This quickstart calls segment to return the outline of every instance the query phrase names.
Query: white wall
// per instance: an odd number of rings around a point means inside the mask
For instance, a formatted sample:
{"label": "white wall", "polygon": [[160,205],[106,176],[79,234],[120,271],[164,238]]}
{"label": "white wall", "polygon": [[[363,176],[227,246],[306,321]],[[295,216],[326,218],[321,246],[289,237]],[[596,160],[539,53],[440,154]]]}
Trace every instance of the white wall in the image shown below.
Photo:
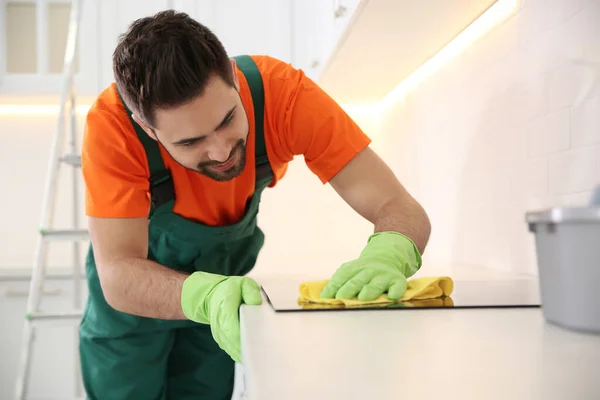
{"label": "white wall", "polygon": [[424,83],[384,116],[382,133],[386,138],[387,159],[392,163],[397,174],[424,206],[432,219],[433,233],[425,258],[426,263],[444,266],[471,265],[536,274],[533,240],[524,221],[526,211],[556,206],[582,205],[587,203],[594,187],[600,180],[600,85],[596,86],[586,101],[578,108],[573,107],[574,100],[586,86],[588,71],[571,63],[570,58],[581,58],[600,63],[600,0],[521,0],[516,14]]}
{"label": "white wall", "polygon": [[[58,118],[54,115],[37,114],[28,116],[10,115],[0,115],[0,194],[0,204],[4,212],[4,218],[0,226],[0,270],[30,269],[34,262],[34,253],[41,212],[42,200],[52,137],[56,128]],[[54,221],[56,228],[68,228],[72,220],[71,168],[62,165],[58,183],[58,194]],[[65,242],[53,242],[49,248],[48,258],[50,267],[62,267],[71,265],[71,245]],[[79,193],[80,221],[85,224],[83,210],[83,180],[79,179]],[[84,116],[79,115],[79,144],[81,144]]]}
{"label": "white wall", "polygon": [[[328,277],[342,263],[357,257],[364,246],[368,237],[373,231],[373,225],[354,212],[329,185],[323,185],[307,168],[302,157],[297,157],[290,165],[286,175],[275,188],[265,191],[261,205],[259,223],[266,236],[264,250],[260,256],[253,274],[270,276],[287,274],[304,275],[320,279]],[[377,136],[377,125],[375,121],[354,116],[356,121],[366,133],[373,138],[372,148],[380,154],[384,154],[383,141]]]}

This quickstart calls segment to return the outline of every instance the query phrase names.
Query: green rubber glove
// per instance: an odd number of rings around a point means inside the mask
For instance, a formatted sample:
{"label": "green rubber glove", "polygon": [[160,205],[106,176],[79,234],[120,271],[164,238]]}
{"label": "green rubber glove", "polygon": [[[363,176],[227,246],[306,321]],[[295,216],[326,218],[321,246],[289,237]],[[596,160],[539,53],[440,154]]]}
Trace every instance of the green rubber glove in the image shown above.
{"label": "green rubber glove", "polygon": [[334,273],[322,291],[320,297],[326,299],[352,299],[357,297],[359,301],[372,301],[384,293],[388,292],[388,299],[397,300],[402,297],[407,287],[407,278],[415,274],[421,266],[421,256],[414,242],[406,236],[396,232],[378,232],[369,237],[367,244],[357,259],[343,264]]}
{"label": "green rubber glove", "polygon": [[260,305],[262,301],[259,285],[252,278],[237,276],[226,276],[199,271],[189,276],[184,282],[181,294],[181,303],[183,312],[189,320],[210,325],[213,337],[220,347],[229,354],[234,361],[241,362],[240,328],[239,321],[239,308],[242,303],[253,305]]}

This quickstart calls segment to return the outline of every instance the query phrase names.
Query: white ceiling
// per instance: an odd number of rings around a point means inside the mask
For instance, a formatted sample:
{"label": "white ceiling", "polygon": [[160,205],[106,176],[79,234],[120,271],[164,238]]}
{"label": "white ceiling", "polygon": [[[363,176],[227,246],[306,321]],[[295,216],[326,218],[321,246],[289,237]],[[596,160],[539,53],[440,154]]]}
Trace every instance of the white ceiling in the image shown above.
{"label": "white ceiling", "polygon": [[442,48],[498,0],[362,0],[357,8],[353,17],[318,79],[319,84],[340,103],[349,104],[373,103],[381,99],[405,78]]}

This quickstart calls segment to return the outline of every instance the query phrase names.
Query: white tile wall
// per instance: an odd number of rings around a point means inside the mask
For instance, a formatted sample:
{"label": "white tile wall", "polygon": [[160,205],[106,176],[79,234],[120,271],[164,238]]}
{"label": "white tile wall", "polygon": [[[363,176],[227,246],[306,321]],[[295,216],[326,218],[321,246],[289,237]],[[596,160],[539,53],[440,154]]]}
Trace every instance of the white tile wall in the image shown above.
{"label": "white tile wall", "polygon": [[575,110],[572,110],[571,144],[571,147],[578,147],[591,145],[600,143],[600,96],[596,96],[588,100]]}
{"label": "white tile wall", "polygon": [[527,123],[528,157],[533,158],[567,150],[570,145],[570,109],[568,107],[540,116]]}
{"label": "white tile wall", "polygon": [[536,273],[535,253],[533,238],[524,222],[527,211],[554,206],[576,206],[588,203],[593,189],[600,181],[600,84],[596,84],[581,103],[574,104],[589,85],[592,70],[572,62],[579,59],[598,64],[597,76],[600,81],[600,0],[521,0],[515,14],[413,92],[385,116],[381,129],[387,143],[385,156],[407,187],[424,205],[432,219],[433,229],[430,243],[424,258],[429,265],[474,265],[514,271]]}
{"label": "white tile wall", "polygon": [[598,183],[599,179],[597,166],[600,147],[596,146],[588,146],[588,147],[577,149],[572,149],[549,157],[548,161],[549,165],[549,194],[573,194],[578,192],[591,191]]}

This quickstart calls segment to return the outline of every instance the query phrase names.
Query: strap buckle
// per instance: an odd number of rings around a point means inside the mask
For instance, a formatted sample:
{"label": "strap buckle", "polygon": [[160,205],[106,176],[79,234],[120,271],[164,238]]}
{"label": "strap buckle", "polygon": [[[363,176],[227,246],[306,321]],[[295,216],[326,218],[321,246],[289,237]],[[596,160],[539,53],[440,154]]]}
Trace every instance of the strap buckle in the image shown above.
{"label": "strap buckle", "polygon": [[163,169],[151,175],[149,179],[150,183],[151,201],[153,207],[155,208],[175,198],[175,193],[174,184],[171,173],[168,169]]}

